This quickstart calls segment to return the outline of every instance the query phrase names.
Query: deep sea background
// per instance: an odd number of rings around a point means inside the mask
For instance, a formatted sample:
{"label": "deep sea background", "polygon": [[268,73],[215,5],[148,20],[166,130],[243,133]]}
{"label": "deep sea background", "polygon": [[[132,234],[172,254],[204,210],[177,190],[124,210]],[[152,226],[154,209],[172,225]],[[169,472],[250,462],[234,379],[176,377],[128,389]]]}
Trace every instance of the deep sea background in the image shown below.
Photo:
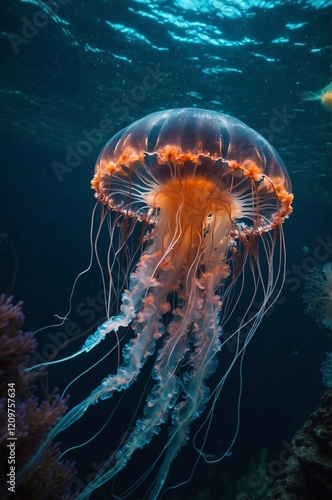
{"label": "deep sea background", "polygon": [[[322,263],[332,260],[332,210],[331,114],[316,101],[301,102],[302,91],[319,91],[331,82],[331,1],[291,1],[133,0],[60,1],[56,2],[6,0],[1,3],[1,29],[0,120],[1,134],[0,207],[0,291],[13,293],[16,300],[23,300],[27,329],[37,329],[54,322],[54,314],[65,314],[74,278],[88,266],[90,254],[89,232],[94,199],[90,186],[95,162],[103,145],[114,133],[137,119],[157,110],[190,106],[216,110],[232,115],[263,134],[282,156],[292,178],[294,196],[294,213],[284,226],[287,248],[287,278],[281,302],[262,323],[247,351],[243,373],[244,383],[241,410],[241,427],[230,457],[210,466],[200,461],[191,480],[177,489],[165,491],[164,499],[236,499],[236,482],[247,473],[249,462],[267,448],[268,463],[277,460],[285,445],[317,406],[324,389],[321,383],[320,366],[331,346],[331,332],[304,314],[302,298],[304,277],[321,255]],[[83,331],[100,322],[105,314],[99,302],[92,302],[101,288],[100,275],[94,265],[76,287],[70,319]],[[234,429],[237,384],[232,391],[232,379],[218,402],[217,416],[210,431],[209,454],[216,457],[226,448]],[[96,464],[105,460],[112,449],[111,441],[105,438],[98,445],[71,451],[64,457],[76,461],[80,480],[84,482]],[[63,449],[92,435],[111,412],[115,397],[99,409],[99,416],[61,438]],[[87,366],[85,361],[76,361],[49,369],[49,385],[63,390],[68,382]],[[174,461],[167,487],[188,478],[196,455],[189,443]],[[114,498],[126,489],[133,467],[130,463],[111,494],[110,484],[96,492],[91,498]],[[81,154],[76,167],[65,162],[68,151],[76,150],[102,126],[102,135]],[[38,333],[39,351],[60,341],[62,329],[46,330]],[[80,381],[69,390],[73,404],[84,397],[89,382]],[[95,385],[111,371],[111,359],[95,372]],[[156,85],[147,92],[144,88],[147,75],[157,74]],[[136,404],[128,398],[120,413],[131,415]],[[129,495],[130,499],[143,498],[147,485],[143,484],[138,491]],[[141,462],[148,466],[152,445],[146,447]],[[81,339],[67,347],[69,353],[82,344]],[[83,305],[88,314],[79,314],[77,308]],[[143,387],[144,371],[137,387]]]}

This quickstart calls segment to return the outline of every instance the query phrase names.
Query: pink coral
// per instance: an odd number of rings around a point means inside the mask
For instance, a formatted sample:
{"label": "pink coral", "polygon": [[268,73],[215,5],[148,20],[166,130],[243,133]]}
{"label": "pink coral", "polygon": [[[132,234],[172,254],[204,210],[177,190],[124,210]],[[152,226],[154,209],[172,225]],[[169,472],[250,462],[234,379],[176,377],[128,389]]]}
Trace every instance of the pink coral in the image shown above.
{"label": "pink coral", "polygon": [[[15,388],[15,444],[15,474],[19,472],[40,446],[49,431],[67,410],[66,401],[53,393],[48,399],[40,402],[34,393],[36,389],[35,385],[45,373],[45,371],[29,372],[24,371],[37,344],[34,334],[21,331],[24,321],[24,316],[22,312],[22,302],[13,306],[12,297],[7,298],[1,294],[0,299],[0,462],[6,476],[9,469],[8,458],[8,424],[7,411],[9,392],[9,388]],[[28,498],[41,499],[70,498],[69,493],[74,477],[74,468],[72,464],[58,462],[60,452],[57,444],[50,443],[45,450],[39,461],[27,471],[15,486],[15,494],[17,498]],[[0,498],[6,498],[8,485],[0,486]]]}

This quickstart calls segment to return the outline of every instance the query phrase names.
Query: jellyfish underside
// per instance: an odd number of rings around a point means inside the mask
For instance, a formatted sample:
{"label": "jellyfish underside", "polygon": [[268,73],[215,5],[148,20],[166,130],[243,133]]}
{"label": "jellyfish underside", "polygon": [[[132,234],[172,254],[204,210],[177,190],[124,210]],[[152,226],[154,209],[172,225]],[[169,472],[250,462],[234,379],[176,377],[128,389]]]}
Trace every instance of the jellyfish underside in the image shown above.
{"label": "jellyfish underside", "polygon": [[[107,212],[115,214],[115,224],[124,234],[130,218],[147,227],[142,253],[130,275],[128,289],[124,290],[119,314],[110,318],[91,335],[77,355],[89,351],[102,341],[108,333],[131,326],[131,338],[123,349],[121,364],[113,374],[108,375],[88,397],[65,415],[50,433],[47,442],[77,421],[92,404],[112,396],[113,392],[125,390],[136,379],[149,356],[155,356],[152,375],[154,383],[143,410],[128,438],[119,446],[113,468],[104,467],[77,498],[86,498],[96,489],[121,471],[137,449],[142,448],[159,432],[162,425],[168,425],[169,437],[158,458],[163,457],[158,473],[148,494],[150,499],[157,499],[167,477],[171,463],[189,438],[189,426],[204,410],[209,400],[218,397],[229,372],[239,356],[243,355],[268,305],[268,301],[284,277],[284,245],[282,224],[291,212],[290,180],[282,161],[267,141],[236,119],[219,113],[190,108],[153,113],[122,130],[107,143],[97,162],[92,186],[101,205]],[[206,382],[216,370],[219,352],[230,339],[222,337],[222,328],[228,317],[224,311],[232,311],[231,300],[240,301],[232,291],[239,280],[240,292],[244,287],[244,269],[255,293],[247,301],[242,320],[233,335],[236,339],[233,358],[216,387],[210,389]],[[260,308],[249,316],[250,306],[259,291],[263,296]],[[244,326],[247,330],[246,340],[241,344],[239,339]],[[258,250],[258,240],[263,240],[263,252]],[[275,263],[274,254],[276,249],[280,254]],[[117,246],[113,240],[110,249]]]}
{"label": "jellyfish underside", "polygon": [[316,100],[320,101],[320,102],[323,107],[329,111],[332,111],[332,81],[330,84],[325,87],[321,90],[316,92],[308,91],[303,93],[300,100],[305,101]]}

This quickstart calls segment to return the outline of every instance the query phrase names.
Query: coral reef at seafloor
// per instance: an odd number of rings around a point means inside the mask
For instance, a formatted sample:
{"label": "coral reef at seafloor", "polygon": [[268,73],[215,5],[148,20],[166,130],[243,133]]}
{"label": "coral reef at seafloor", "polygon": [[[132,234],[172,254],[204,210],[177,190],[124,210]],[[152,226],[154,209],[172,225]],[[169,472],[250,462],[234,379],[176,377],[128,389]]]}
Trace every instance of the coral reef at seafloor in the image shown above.
{"label": "coral reef at seafloor", "polygon": [[308,420],[295,435],[291,443],[294,453],[290,458],[281,476],[276,482],[272,490],[268,496],[269,500],[323,500],[332,499],[332,388],[324,393],[319,407],[315,412],[311,414]]}
{"label": "coral reef at seafloor", "polygon": [[[7,479],[0,485],[0,494],[1,500],[12,497],[25,500],[66,499],[70,498],[70,489],[75,477],[74,465],[67,463],[61,463],[58,459],[60,453],[58,444],[51,443],[47,446],[44,453],[34,466],[27,470],[20,481],[16,480],[19,472],[37,450],[49,431],[67,410],[66,401],[53,393],[41,403],[36,395],[37,383],[41,381],[45,375],[45,370],[26,372],[25,369],[36,346],[34,334],[21,331],[24,321],[24,316],[22,312],[22,302],[13,306],[12,297],[8,298],[0,294],[0,464],[1,476]],[[12,452],[8,446],[8,437],[13,438],[13,428],[15,438]],[[9,415],[12,424],[9,429]],[[14,489],[8,489],[14,483]],[[13,407],[12,399],[16,402]],[[14,479],[11,484],[9,479]]]}

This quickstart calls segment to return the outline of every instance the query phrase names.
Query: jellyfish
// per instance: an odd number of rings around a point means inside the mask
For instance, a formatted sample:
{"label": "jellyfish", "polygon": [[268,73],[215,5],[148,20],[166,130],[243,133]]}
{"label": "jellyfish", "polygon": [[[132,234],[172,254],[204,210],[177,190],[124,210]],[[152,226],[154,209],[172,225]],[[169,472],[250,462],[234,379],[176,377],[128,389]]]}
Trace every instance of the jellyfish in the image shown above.
{"label": "jellyfish", "polygon": [[[167,439],[161,442],[160,453],[148,467],[144,477],[154,476],[146,497],[157,500],[165,484],[171,465],[190,438],[191,423],[202,417],[202,432],[208,432],[217,400],[233,367],[241,370],[241,359],[264,314],[278,297],[285,277],[285,243],[282,224],[292,211],[291,182],[283,162],[272,146],[260,135],[240,121],[222,113],[193,108],[184,108],[155,112],[135,122],[119,132],[106,144],[97,161],[92,186],[102,212],[99,233],[104,226],[109,235],[109,248],[107,254],[107,277],[109,303],[113,294],[122,294],[120,307],[116,314],[108,317],[86,341],[80,350],[62,360],[68,364],[73,357],[86,355],[106,338],[121,333],[127,339],[118,366],[109,366],[109,372],[92,391],[60,420],[33,459],[38,459],[51,439],[75,424],[95,404],[101,405],[117,391],[125,393],[140,377],[147,364],[151,367],[149,390],[142,408],[135,413],[125,438],[120,440],[114,453],[77,498],[88,498],[92,492],[122,472],[139,449],[160,438],[161,429],[167,428]],[[195,446],[198,456],[208,460],[203,440]],[[125,284],[122,289],[116,271],[124,268]],[[235,436],[221,457],[230,455]],[[216,378],[218,363],[223,368]],[[98,249],[99,242],[97,237],[93,248]],[[240,309],[240,320],[234,318]],[[134,492],[139,481],[129,490]]]}
{"label": "jellyfish", "polygon": [[304,92],[301,96],[301,100],[303,101],[318,100],[325,109],[329,111],[332,111],[332,82],[329,84],[321,90],[316,92],[308,91]]}
{"label": "jellyfish", "polygon": [[332,329],[332,263],[328,262],[322,266],[315,266],[305,278],[305,288],[303,296],[303,299],[306,306],[305,312],[316,320],[317,322],[322,324],[325,328]]}

